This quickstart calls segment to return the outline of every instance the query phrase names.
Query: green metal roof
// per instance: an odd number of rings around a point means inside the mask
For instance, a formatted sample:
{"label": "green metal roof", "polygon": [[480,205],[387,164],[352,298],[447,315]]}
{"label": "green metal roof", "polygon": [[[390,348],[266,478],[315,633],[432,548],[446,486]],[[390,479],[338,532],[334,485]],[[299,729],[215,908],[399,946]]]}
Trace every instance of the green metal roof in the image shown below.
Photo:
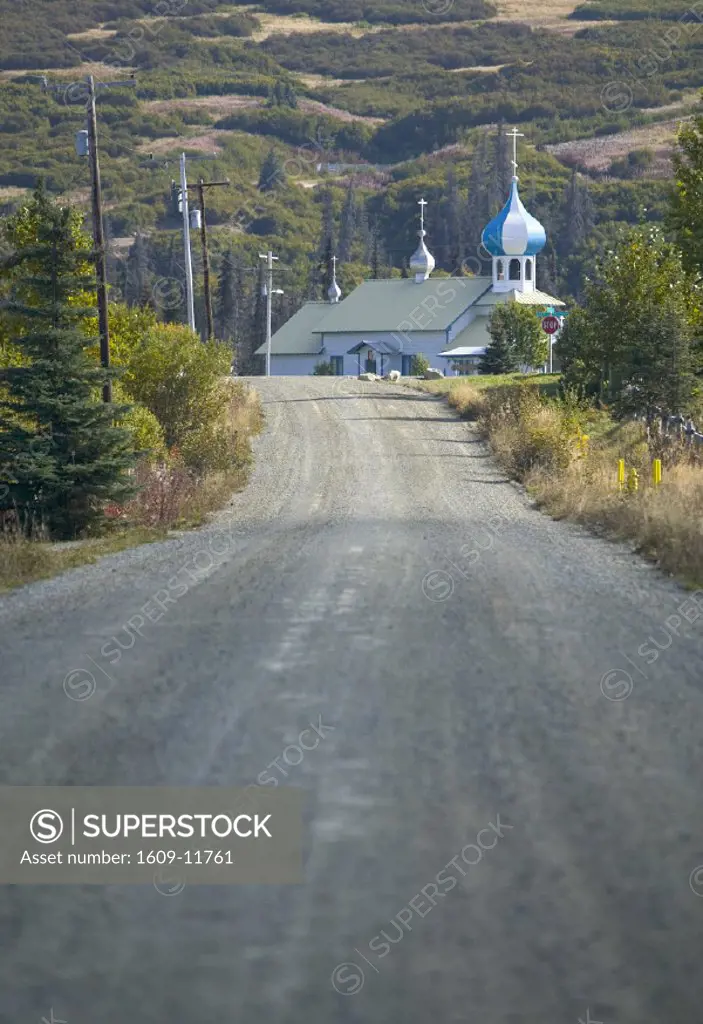
{"label": "green metal roof", "polygon": [[[315,334],[312,332],[319,329],[318,324],[329,312],[332,307],[328,302],[309,302],[304,305],[272,336],[271,345],[271,352],[276,355],[319,354],[321,349],[321,339],[319,333]],[[267,345],[263,344],[256,351],[256,355],[265,355]]]}
{"label": "green metal roof", "polygon": [[329,315],[314,329],[327,333],[349,333],[409,331],[444,331],[491,286],[491,278],[441,278],[437,277],[419,283],[411,279],[373,280],[363,282],[340,303],[328,307]]}

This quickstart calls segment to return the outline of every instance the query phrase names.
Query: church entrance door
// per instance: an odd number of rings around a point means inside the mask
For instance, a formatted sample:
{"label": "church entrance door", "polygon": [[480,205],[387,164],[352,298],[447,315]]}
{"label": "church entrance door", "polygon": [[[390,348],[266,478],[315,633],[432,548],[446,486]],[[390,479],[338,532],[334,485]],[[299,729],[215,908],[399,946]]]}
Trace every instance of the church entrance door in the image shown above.
{"label": "church entrance door", "polygon": [[365,364],[365,372],[370,373],[377,373],[377,365],[375,356],[367,357]]}

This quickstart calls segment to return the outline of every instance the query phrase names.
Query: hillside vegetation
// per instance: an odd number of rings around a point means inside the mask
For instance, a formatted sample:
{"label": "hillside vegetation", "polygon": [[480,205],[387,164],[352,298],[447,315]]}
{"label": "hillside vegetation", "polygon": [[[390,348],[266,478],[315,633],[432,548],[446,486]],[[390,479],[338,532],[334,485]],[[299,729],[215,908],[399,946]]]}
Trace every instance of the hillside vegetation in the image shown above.
{"label": "hillside vegetation", "polygon": [[[568,298],[578,296],[596,252],[610,243],[618,224],[662,220],[667,195],[668,153],[678,118],[690,115],[703,80],[701,43],[678,0],[667,0],[654,11],[648,0],[543,1],[530,9],[529,25],[520,5],[504,0],[380,0],[271,0],[238,4],[202,0],[0,0],[0,214],[9,214],[42,176],[49,190],[88,208],[89,169],[74,151],[74,135],[85,123],[85,88],[79,82],[88,69],[104,82],[134,78],[132,86],[100,88],[98,107],[104,197],[111,252],[109,272],[114,298],[150,303],[165,320],[184,321],[180,223],[171,190],[180,151],[188,153],[190,180],[230,180],[231,186],[207,193],[219,334],[233,340],[243,369],[260,340],[264,317],[258,297],[259,252],[270,245],[281,258],[278,276],[286,294],[275,304],[275,325],[325,286],[327,255],[338,252],[344,290],[366,276],[400,273],[415,245],[417,200],[422,192],[428,200],[428,240],[441,271],[474,273],[484,268],[478,248],[481,228],[503,200],[511,173],[505,129],[515,123],[527,135],[519,157],[523,196],[549,229],[550,244],[540,263],[541,287]],[[197,321],[204,322],[196,237]],[[582,141],[612,138],[619,144],[591,151]],[[685,21],[666,42],[664,31],[673,18]],[[650,157],[645,139],[650,129],[658,141]]]}

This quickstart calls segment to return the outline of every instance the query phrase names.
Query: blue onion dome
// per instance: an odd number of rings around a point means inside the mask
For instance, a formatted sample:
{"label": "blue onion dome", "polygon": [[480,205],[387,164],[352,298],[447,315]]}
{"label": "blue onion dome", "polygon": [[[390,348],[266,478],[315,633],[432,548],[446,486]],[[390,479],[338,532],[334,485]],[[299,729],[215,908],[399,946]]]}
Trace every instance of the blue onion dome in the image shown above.
{"label": "blue onion dome", "polygon": [[518,190],[518,177],[513,177],[509,199],[503,209],[485,228],[482,235],[482,243],[493,257],[508,256],[534,256],[541,252],[546,244],[546,233],[544,227],[532,216],[527,211],[521,201]]}

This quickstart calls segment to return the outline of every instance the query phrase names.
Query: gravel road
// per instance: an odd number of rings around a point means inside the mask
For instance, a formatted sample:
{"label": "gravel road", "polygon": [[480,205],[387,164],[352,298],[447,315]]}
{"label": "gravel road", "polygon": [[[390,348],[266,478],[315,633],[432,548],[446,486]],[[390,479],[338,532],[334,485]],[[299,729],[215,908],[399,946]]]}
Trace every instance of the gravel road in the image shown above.
{"label": "gravel road", "polygon": [[[223,1024],[415,1024],[486,1021],[492,1024],[700,1024],[703,1019],[703,802],[701,795],[703,605],[628,551],[541,515],[503,475],[474,434],[437,399],[395,386],[326,378],[257,379],[268,417],[251,483],[209,528],[135,550],[10,594],[0,601],[3,677],[0,710],[0,781],[6,785],[247,785],[266,771],[305,792],[305,884],[300,886],[194,887],[168,898],[150,886],[0,887],[0,1022],[62,1021],[72,1024]],[[124,625],[179,572],[187,591],[136,635]],[[317,749],[283,757],[305,728],[324,725]],[[111,636],[122,641],[121,659],[113,666],[100,653]],[[91,677],[97,692],[79,701]]]}

